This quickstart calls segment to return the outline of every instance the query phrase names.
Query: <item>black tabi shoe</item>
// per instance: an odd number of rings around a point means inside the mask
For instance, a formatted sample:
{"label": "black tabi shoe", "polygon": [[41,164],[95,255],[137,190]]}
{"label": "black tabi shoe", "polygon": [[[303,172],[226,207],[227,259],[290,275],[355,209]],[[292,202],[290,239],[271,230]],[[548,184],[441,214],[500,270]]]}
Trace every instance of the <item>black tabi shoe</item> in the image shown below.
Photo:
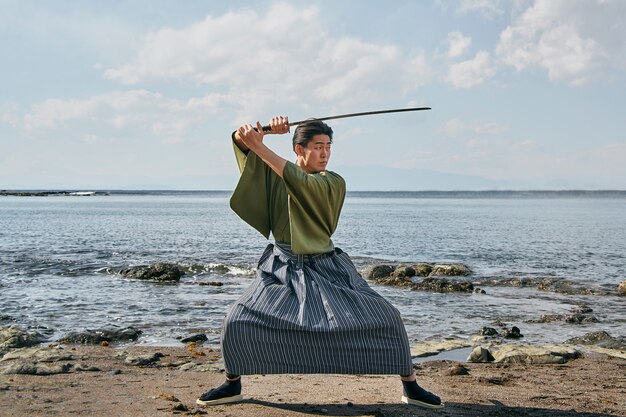
{"label": "black tabi shoe", "polygon": [[400,400],[406,404],[419,406],[424,408],[437,409],[443,408],[444,405],[438,396],[427,391],[422,388],[414,381],[403,381],[404,394]]}
{"label": "black tabi shoe", "polygon": [[214,388],[200,396],[196,401],[197,404],[206,406],[210,406],[231,403],[242,401],[243,397],[241,394],[241,380],[237,379],[236,381],[227,381],[218,387]]}

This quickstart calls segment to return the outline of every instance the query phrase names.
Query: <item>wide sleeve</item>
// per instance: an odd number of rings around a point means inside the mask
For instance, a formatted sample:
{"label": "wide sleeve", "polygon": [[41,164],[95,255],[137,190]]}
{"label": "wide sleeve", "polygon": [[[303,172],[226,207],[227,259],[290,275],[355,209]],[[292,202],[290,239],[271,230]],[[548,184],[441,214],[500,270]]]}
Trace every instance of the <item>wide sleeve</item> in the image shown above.
{"label": "wide sleeve", "polygon": [[234,192],[230,200],[230,207],[239,217],[262,234],[267,239],[269,238],[271,229],[267,192],[268,186],[268,177],[272,175],[270,168],[253,152],[249,151],[245,153],[239,148],[233,140],[233,145],[235,156],[241,175]]}
{"label": "wide sleeve", "polygon": [[294,253],[318,253],[332,250],[333,246],[330,237],[336,229],[345,197],[345,182],[343,178],[334,172],[326,171],[314,174],[308,174],[292,162],[287,162],[283,172],[283,178],[289,197],[289,206],[292,247]]}

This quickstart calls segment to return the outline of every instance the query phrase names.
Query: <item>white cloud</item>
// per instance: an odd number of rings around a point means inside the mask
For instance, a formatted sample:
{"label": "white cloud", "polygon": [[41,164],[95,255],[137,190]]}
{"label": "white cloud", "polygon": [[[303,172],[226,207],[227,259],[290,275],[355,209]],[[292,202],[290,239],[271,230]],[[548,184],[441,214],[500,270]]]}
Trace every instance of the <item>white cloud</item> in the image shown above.
{"label": "white cloud", "polygon": [[[475,121],[469,122],[465,122],[458,119],[450,119],[442,125],[440,130],[448,136],[452,137],[459,136],[468,135],[472,136],[477,135],[488,135],[502,133],[510,129],[506,126],[492,122],[481,122]],[[474,146],[477,142],[473,142]]]}
{"label": "white cloud", "polygon": [[626,17],[626,2],[619,0],[586,1],[586,2],[562,0],[536,0],[531,6],[524,10],[514,20],[501,34],[496,51],[502,62],[515,68],[519,71],[535,68],[541,68],[547,71],[550,79],[554,81],[561,81],[574,85],[579,85],[616,70],[623,71],[626,67],[626,27],[623,22]]}
{"label": "white cloud", "polygon": [[180,28],[164,28],[146,36],[132,62],[104,71],[105,78],[128,84],[138,84],[155,80],[217,86],[243,108],[237,118],[247,118],[273,106],[272,104],[311,106],[322,103],[339,107],[348,103],[361,103],[372,100],[381,101],[386,97],[394,97],[428,81],[430,74],[424,53],[409,54],[394,45],[373,43],[349,37],[334,38],[326,32],[316,7],[298,8],[286,3],[273,4],[263,15],[251,10],[242,10],[215,17],[209,16],[189,26]]}
{"label": "white cloud", "polygon": [[500,0],[461,0],[461,1],[457,10],[457,13],[461,14],[465,14],[473,12],[477,12],[481,14],[488,19],[492,19],[504,13],[500,5]]}
{"label": "white cloud", "polygon": [[209,114],[215,114],[223,98],[217,94],[211,94],[201,98],[193,98],[189,100],[180,100],[165,98],[161,94],[142,90],[132,90],[128,91],[120,91],[98,95],[83,100],[75,99],[68,100],[50,99],[34,105],[23,117],[22,128],[29,134],[52,130],[77,132],[82,141],[92,143],[101,139],[102,134],[96,136],[93,131],[106,132],[117,131],[142,132],[171,140],[180,139],[197,123]]}
{"label": "white cloud", "polygon": [[448,57],[453,58],[461,56],[465,54],[469,49],[471,45],[471,38],[463,35],[460,31],[456,31],[448,34],[446,41],[448,45]]}
{"label": "white cloud", "polygon": [[484,51],[479,51],[473,59],[454,64],[450,66],[446,79],[449,84],[456,88],[460,88],[467,89],[483,83],[494,76],[496,73],[496,68],[489,54]]}

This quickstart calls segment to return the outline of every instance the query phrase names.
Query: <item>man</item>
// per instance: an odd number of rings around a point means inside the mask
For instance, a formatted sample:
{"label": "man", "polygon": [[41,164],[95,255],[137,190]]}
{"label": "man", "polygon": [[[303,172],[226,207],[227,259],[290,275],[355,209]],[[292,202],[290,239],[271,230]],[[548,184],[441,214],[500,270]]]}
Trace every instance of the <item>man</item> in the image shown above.
{"label": "man", "polygon": [[272,117],[269,132],[264,133],[261,124],[240,126],[232,135],[235,153],[241,176],[231,200],[231,207],[241,218],[268,238],[273,235],[275,243],[268,246],[259,260],[256,279],[230,310],[224,322],[222,337],[222,349],[227,375],[226,383],[203,394],[196,402],[205,406],[241,401],[241,375],[291,373],[400,374],[404,390],[403,402],[433,408],[443,407],[439,397],[419,387],[415,381],[407,336],[399,312],[368,285],[358,273],[347,254],[334,246],[330,238],[336,228],[345,197],[345,182],[339,175],[326,169],[331,153],[333,129],[321,121],[313,120],[300,124],[293,135],[293,148],[296,155],[295,163],[289,162],[272,151],[263,141],[264,134],[283,134],[289,131],[287,117]]}

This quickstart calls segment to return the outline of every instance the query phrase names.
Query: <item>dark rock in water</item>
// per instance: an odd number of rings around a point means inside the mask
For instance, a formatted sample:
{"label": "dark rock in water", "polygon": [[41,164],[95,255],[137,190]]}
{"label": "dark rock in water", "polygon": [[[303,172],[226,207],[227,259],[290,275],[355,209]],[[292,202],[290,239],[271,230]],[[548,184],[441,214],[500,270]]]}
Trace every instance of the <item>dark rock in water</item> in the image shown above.
{"label": "dark rock in water", "polygon": [[159,263],[148,266],[138,266],[120,270],[119,272],[123,277],[137,279],[159,281],[179,281],[182,275],[184,275],[184,271],[175,264]]}
{"label": "dark rock in water", "polygon": [[223,286],[224,284],[223,282],[215,281],[210,281],[206,282],[200,282],[199,285],[202,286]]}
{"label": "dark rock in water", "polygon": [[616,291],[619,295],[626,296],[626,279],[616,286]]}
{"label": "dark rock in water", "polygon": [[598,287],[595,288],[583,286],[575,282],[560,278],[547,277],[541,278],[511,278],[505,279],[483,278],[476,280],[477,284],[481,285],[496,286],[532,287],[545,291],[574,295],[604,295],[611,292]]}
{"label": "dark rock in water", "polygon": [[586,305],[580,305],[572,308],[572,313],[579,314],[587,314],[593,312],[593,309]]}
{"label": "dark rock in water", "polygon": [[434,266],[429,276],[442,276],[440,275],[449,276],[464,276],[469,275],[473,272],[465,265],[461,264],[439,264]]}
{"label": "dark rock in water", "polygon": [[541,315],[539,319],[535,319],[529,320],[526,322],[533,323],[546,323],[560,321],[564,320],[565,316],[561,315]]}
{"label": "dark rock in water", "polygon": [[181,342],[184,343],[199,342],[203,342],[208,340],[207,336],[204,334],[195,334],[197,335],[193,335],[186,338],[181,339]]}
{"label": "dark rock in water", "polygon": [[485,326],[486,327],[482,327],[479,333],[482,336],[495,336],[499,335],[498,331],[494,328]]}
{"label": "dark rock in water", "polygon": [[486,294],[486,291],[480,288],[475,288],[474,292],[480,294]]}
{"label": "dark rock in water", "polygon": [[377,283],[382,285],[398,287],[413,287],[414,285],[410,278],[402,277],[388,277],[382,278],[376,280]]}
{"label": "dark rock in water", "polygon": [[442,278],[435,278],[429,277],[413,285],[411,289],[416,290],[427,291],[444,293],[453,292],[473,292],[474,287],[471,282],[465,281],[452,281]]}
{"label": "dark rock in water", "polygon": [[573,314],[565,317],[565,322],[570,323],[576,324],[585,323],[592,323],[599,322],[599,321],[596,317],[592,316],[588,316],[581,314]]}
{"label": "dark rock in water", "polygon": [[11,349],[34,346],[47,340],[45,336],[37,332],[29,333],[16,326],[10,326],[12,327],[0,328],[0,356],[7,351]]}
{"label": "dark rock in water", "polygon": [[518,339],[524,336],[521,333],[519,328],[515,326],[513,326],[509,329],[505,329],[503,336],[506,338],[511,339]]}
{"label": "dark rock in water", "polygon": [[392,265],[374,265],[367,275],[367,279],[373,279],[375,280],[389,277],[395,269]]}
{"label": "dark rock in water", "polygon": [[392,277],[407,278],[408,278],[412,277],[416,275],[416,272],[414,268],[410,266],[402,265],[398,265],[395,269],[391,274]]}
{"label": "dark rock in water", "polygon": [[566,344],[585,345],[593,345],[610,349],[626,350],[626,339],[623,337],[614,337],[605,331],[589,332],[582,336],[569,339],[565,342]]}
{"label": "dark rock in water", "polygon": [[419,263],[412,266],[416,276],[421,276],[425,277],[429,275],[432,271],[432,265],[427,263]]}
{"label": "dark rock in water", "polygon": [[69,343],[90,344],[100,344],[103,342],[136,341],[142,333],[142,331],[131,327],[123,329],[109,329],[87,330],[83,332],[73,332],[60,339],[61,342]]}
{"label": "dark rock in water", "polygon": [[14,318],[8,315],[0,315],[0,322],[7,322],[14,321]]}

